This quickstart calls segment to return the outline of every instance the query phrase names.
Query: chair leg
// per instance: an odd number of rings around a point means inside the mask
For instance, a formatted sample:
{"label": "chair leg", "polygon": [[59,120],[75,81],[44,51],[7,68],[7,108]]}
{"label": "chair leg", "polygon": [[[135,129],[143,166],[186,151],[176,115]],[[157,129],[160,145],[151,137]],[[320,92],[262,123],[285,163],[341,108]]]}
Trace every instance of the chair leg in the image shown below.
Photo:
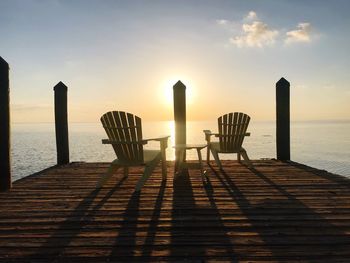
{"label": "chair leg", "polygon": [[167,170],[166,155],[167,141],[161,141],[161,153],[162,169],[162,180],[166,180],[167,178]]}
{"label": "chair leg", "polygon": [[162,165],[162,180],[166,180],[167,178],[167,167],[166,160],[164,156],[162,156],[162,161],[161,159]]}
{"label": "chair leg", "polygon": [[167,165],[165,160],[162,160],[162,180],[166,180],[167,178]]}
{"label": "chair leg", "polygon": [[129,172],[129,167],[128,166],[124,166],[124,177],[126,178],[128,176]]}
{"label": "chair leg", "polygon": [[167,138],[163,140],[160,140],[161,159],[162,163],[162,179],[163,181],[167,179],[167,171],[166,154],[166,149],[168,144],[168,140]]}
{"label": "chair leg", "polygon": [[210,146],[208,143],[207,148],[207,162],[209,165],[210,161]]}
{"label": "chair leg", "polygon": [[201,150],[197,148],[197,152],[199,161],[200,169],[202,180],[204,183],[204,176],[205,172],[203,166],[203,162],[201,152]]}
{"label": "chair leg", "polygon": [[221,162],[219,158],[218,152],[212,149],[211,150],[211,151],[214,157],[215,161],[218,166],[220,170],[222,170],[222,166]]}
{"label": "chair leg", "polygon": [[241,155],[238,151],[237,156],[238,163],[239,162],[241,162]]}
{"label": "chair leg", "polygon": [[144,172],[142,176],[137,183],[135,189],[136,192],[140,191],[143,186],[156,167],[160,161],[161,159],[161,155],[159,155],[152,161],[146,165]]}
{"label": "chair leg", "polygon": [[106,182],[107,181],[108,181],[115,171],[116,172],[120,167],[120,166],[113,164],[113,161],[112,163],[108,169],[106,173],[101,177],[97,183],[96,187],[99,188],[101,188]]}
{"label": "chair leg", "polygon": [[244,150],[240,152],[242,153],[241,154],[246,164],[249,168],[253,168],[253,166],[245,150]]}

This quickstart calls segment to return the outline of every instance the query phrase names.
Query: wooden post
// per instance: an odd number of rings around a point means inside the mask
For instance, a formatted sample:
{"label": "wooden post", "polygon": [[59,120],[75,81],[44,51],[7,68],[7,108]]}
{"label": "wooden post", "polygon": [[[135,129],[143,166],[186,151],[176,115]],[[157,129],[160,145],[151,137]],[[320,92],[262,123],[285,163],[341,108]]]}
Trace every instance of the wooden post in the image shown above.
{"label": "wooden post", "polygon": [[11,176],[11,156],[10,133],[10,119],[9,86],[9,66],[7,62],[0,56],[0,191],[6,191],[12,187]]}
{"label": "wooden post", "polygon": [[[174,110],[175,132],[175,145],[184,144],[186,144],[186,86],[180,81],[178,81],[173,87],[174,106]],[[179,159],[179,154],[176,150],[175,153],[175,163],[178,163]],[[184,156],[184,161],[186,158],[186,156]]]}
{"label": "wooden post", "polygon": [[276,137],[277,155],[277,159],[284,161],[290,160],[290,83],[286,79],[282,78],[276,83]]}
{"label": "wooden post", "polygon": [[60,81],[54,88],[55,112],[55,125],[56,137],[57,159],[57,164],[60,165],[69,163],[69,148],[68,131],[67,108],[67,86]]}

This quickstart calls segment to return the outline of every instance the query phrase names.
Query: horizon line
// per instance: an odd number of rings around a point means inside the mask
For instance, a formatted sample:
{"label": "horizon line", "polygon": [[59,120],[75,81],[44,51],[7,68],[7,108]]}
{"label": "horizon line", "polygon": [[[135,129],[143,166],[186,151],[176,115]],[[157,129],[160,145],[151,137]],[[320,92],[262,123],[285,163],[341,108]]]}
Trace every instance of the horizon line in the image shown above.
{"label": "horizon line", "polygon": [[[291,122],[350,122],[350,119],[312,119],[310,120],[291,120]],[[36,121],[32,122],[11,122],[11,124],[53,124],[56,122],[52,121],[34,122]],[[94,123],[101,123],[98,121],[68,121],[68,123]],[[143,120],[143,122],[170,122],[175,120]],[[187,120],[187,122],[205,122],[216,121],[216,119],[212,119],[208,120]],[[274,122],[277,120],[252,120],[250,121],[259,122]]]}

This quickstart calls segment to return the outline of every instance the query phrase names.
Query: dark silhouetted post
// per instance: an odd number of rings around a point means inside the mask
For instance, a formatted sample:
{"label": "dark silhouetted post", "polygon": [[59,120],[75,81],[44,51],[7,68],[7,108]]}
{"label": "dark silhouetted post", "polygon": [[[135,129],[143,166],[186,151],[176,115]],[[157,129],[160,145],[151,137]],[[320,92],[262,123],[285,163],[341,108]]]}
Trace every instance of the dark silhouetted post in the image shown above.
{"label": "dark silhouetted post", "polygon": [[5,191],[11,188],[12,185],[11,180],[11,165],[10,148],[11,150],[10,141],[10,115],[9,92],[9,66],[7,62],[0,56],[0,191]]}
{"label": "dark silhouetted post", "polygon": [[69,164],[69,148],[68,131],[67,108],[67,86],[60,82],[54,87],[55,107],[55,123],[56,137],[57,159],[57,165],[65,164]]}
{"label": "dark silhouetted post", "polygon": [[276,83],[276,135],[277,155],[277,159],[283,161],[290,160],[290,83],[286,79],[282,78]]}
{"label": "dark silhouetted post", "polygon": [[[184,144],[186,144],[186,86],[180,81],[179,81],[173,86],[174,106],[174,110],[175,132],[175,145]],[[180,160],[179,159],[178,153],[176,151],[176,161]],[[183,159],[186,159],[185,155]]]}

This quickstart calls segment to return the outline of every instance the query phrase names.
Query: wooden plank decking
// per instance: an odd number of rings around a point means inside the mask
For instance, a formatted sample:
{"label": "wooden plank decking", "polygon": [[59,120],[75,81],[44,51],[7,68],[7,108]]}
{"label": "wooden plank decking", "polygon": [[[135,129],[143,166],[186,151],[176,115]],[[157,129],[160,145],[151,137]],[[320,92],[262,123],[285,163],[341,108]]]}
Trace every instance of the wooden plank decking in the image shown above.
{"label": "wooden plank decking", "polygon": [[52,168],[14,183],[14,187],[11,191],[0,194],[0,262],[66,262],[149,261],[227,261],[272,262],[276,261],[333,262],[350,262],[350,180],[305,166],[294,163],[272,161],[254,161],[255,170],[251,170],[235,161],[223,161],[224,172],[220,172],[214,164],[212,170],[207,166],[209,180],[204,186],[198,170],[190,170],[188,174],[173,180],[173,163],[168,163],[168,179],[165,185],[161,183],[161,171],[159,166],[138,195],[132,191],[143,168],[131,169],[128,179],[122,179],[122,172],[118,173],[100,190],[93,190],[97,181],[107,168],[108,164],[98,163],[78,163]]}

